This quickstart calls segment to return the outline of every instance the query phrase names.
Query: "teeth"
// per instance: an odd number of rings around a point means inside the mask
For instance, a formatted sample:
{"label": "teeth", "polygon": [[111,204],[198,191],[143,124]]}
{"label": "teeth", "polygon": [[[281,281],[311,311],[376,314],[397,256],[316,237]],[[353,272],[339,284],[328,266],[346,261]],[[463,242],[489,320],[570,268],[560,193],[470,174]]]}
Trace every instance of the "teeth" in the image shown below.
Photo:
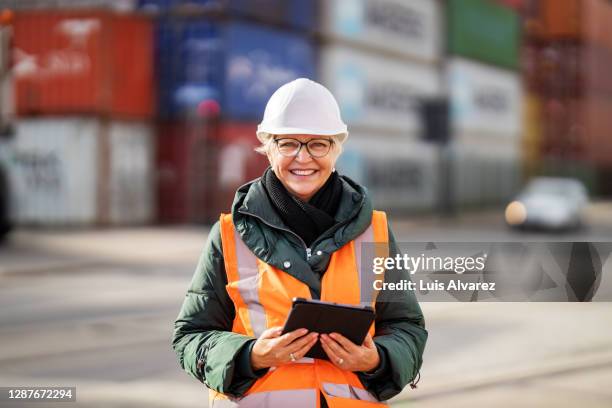
{"label": "teeth", "polygon": [[296,175],[305,176],[311,175],[314,174],[315,170],[291,170],[291,173]]}

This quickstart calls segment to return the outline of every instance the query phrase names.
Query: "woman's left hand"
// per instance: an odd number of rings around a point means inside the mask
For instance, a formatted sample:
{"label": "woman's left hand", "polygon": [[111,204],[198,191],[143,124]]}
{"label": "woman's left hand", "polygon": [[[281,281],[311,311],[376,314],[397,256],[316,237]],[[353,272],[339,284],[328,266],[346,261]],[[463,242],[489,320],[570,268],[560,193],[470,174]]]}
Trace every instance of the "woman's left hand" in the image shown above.
{"label": "woman's left hand", "polygon": [[320,338],[322,346],[332,363],[343,370],[354,371],[361,371],[365,372],[373,370],[380,364],[380,356],[371,336],[366,335],[363,345],[359,346],[355,344],[343,336],[337,333],[321,334]]}

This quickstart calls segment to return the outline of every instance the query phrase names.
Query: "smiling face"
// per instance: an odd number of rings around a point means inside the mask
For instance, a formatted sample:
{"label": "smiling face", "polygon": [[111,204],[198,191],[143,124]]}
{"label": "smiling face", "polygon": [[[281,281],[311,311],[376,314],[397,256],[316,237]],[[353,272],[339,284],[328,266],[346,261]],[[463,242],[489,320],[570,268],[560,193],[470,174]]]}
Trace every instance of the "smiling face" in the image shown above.
{"label": "smiling face", "polygon": [[[267,154],[269,161],[274,172],[283,185],[289,193],[303,201],[309,201],[316,192],[322,187],[329,177],[333,170],[340,151],[339,147],[336,142],[332,143],[329,153],[322,157],[312,157],[308,152],[306,146],[302,146],[297,156],[291,157],[286,157],[279,152],[279,147],[277,143],[273,142],[270,147]],[[273,138],[278,139],[290,138],[305,143],[314,139],[334,140],[328,136],[309,135],[301,134],[299,135],[278,135]]]}

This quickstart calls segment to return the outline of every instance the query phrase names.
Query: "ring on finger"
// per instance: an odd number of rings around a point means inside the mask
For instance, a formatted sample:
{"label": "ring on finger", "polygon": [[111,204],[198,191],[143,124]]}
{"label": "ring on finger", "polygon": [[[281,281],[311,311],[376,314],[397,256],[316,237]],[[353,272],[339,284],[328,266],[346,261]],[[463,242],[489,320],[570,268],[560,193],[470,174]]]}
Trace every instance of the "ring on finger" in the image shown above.
{"label": "ring on finger", "polygon": [[290,353],[289,356],[291,361],[294,362],[296,361],[296,359],[293,353]]}
{"label": "ring on finger", "polygon": [[337,360],[337,364],[339,365],[342,365],[344,361],[342,358],[340,358]]}

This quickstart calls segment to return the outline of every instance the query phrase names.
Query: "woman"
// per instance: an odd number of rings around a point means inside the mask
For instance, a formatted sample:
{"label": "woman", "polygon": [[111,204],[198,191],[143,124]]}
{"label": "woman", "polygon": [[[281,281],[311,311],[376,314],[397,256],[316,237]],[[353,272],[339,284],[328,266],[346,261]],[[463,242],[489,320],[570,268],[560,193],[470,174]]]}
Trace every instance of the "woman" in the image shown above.
{"label": "woman", "polygon": [[[256,136],[263,144],[256,150],[267,155],[270,166],[261,177],[239,188],[230,214],[222,216],[213,227],[175,326],[173,345],[182,368],[210,388],[211,406],[302,407],[375,407],[398,393],[417,376],[427,335],[420,308],[412,292],[370,293],[371,268],[361,268],[361,242],[378,242],[389,257],[398,251],[384,213],[373,210],[365,189],[348,178],[337,174],[334,167],[348,133],[333,95],[319,83],[302,78],[281,86],[269,100]],[[356,304],[371,301],[377,310],[375,324],[361,346],[337,334],[308,333],[304,328],[282,335],[282,326],[290,309],[293,296]],[[329,361],[303,357],[318,340],[329,357]],[[403,272],[386,270],[385,280],[407,279]]]}

